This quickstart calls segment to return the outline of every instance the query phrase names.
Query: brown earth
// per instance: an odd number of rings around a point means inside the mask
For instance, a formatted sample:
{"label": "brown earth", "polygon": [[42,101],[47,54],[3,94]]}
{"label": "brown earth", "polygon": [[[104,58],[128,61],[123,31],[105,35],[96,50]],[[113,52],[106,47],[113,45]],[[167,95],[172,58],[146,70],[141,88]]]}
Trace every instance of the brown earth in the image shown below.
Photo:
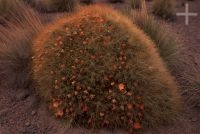
{"label": "brown earth", "polygon": [[[144,130],[137,133],[148,134],[200,134],[200,107],[198,104],[196,108],[191,108],[191,103],[188,102],[188,97],[192,94],[196,95],[197,90],[192,90],[192,93],[190,92],[192,88],[191,84],[188,80],[188,76],[192,76],[197,73],[195,69],[200,67],[200,14],[200,1],[197,0],[189,2],[189,7],[191,12],[197,12],[199,17],[190,17],[190,21],[188,26],[185,26],[184,21],[185,23],[184,17],[179,17],[173,22],[169,22],[164,25],[176,34],[178,38],[182,45],[181,45],[174,63],[172,67],[172,73],[176,78],[181,87],[180,92],[183,93],[183,111],[179,121],[169,126],[160,126],[153,130]],[[125,134],[126,132],[117,129],[112,131],[106,130],[88,130],[81,128],[69,128],[61,122],[56,120],[55,118],[50,115],[46,108],[46,105],[41,102],[34,92],[28,91],[25,89],[20,89],[16,90],[10,89],[4,89],[0,88],[0,134],[65,134],[118,134]],[[182,6],[181,2],[177,2],[176,12],[184,12],[184,6]],[[123,5],[117,4],[117,7]]]}

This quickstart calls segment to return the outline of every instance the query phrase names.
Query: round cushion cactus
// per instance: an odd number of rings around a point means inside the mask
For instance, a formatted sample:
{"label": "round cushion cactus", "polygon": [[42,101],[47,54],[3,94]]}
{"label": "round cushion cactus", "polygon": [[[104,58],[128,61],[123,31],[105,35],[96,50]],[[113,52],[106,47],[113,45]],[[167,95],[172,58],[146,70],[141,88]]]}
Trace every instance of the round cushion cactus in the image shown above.
{"label": "round cushion cactus", "polygon": [[96,6],[90,6],[71,16],[57,21],[46,28],[38,37],[35,41],[33,48],[34,52],[33,63],[33,68],[34,78],[37,84],[37,91],[48,103],[49,107],[55,116],[66,120],[73,124],[78,124],[90,128],[99,128],[103,127],[112,128],[118,127],[130,130],[139,129],[144,126],[152,126],[168,122],[174,120],[179,107],[178,100],[177,87],[160,58],[154,45],[145,34],[133,25],[129,20],[112,9],[102,6],[94,5]]}

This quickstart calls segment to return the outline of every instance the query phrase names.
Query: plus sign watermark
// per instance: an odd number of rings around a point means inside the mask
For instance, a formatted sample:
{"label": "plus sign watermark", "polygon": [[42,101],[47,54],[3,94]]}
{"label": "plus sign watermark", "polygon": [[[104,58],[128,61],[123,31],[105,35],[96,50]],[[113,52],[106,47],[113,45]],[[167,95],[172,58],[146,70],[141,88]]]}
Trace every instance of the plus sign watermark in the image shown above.
{"label": "plus sign watermark", "polygon": [[180,16],[185,16],[185,25],[189,25],[189,16],[196,16],[199,14],[195,13],[190,13],[189,10],[189,6],[187,2],[185,5],[185,13],[178,13],[175,15]]}

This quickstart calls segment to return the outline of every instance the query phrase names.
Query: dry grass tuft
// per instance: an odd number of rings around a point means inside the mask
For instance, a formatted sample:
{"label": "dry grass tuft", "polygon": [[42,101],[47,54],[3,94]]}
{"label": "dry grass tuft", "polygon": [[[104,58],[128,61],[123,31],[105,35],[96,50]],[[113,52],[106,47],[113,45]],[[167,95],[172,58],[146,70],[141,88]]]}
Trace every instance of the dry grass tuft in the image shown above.
{"label": "dry grass tuft", "polygon": [[28,3],[34,7],[38,10],[44,12],[70,12],[74,11],[78,8],[79,2],[78,0],[24,0]]}
{"label": "dry grass tuft", "polygon": [[0,16],[2,17],[6,17],[12,9],[14,6],[14,2],[11,0],[0,0]]}
{"label": "dry grass tuft", "polygon": [[144,0],[129,0],[129,2],[132,8],[135,9],[140,9],[142,5],[142,1]]}
{"label": "dry grass tuft", "polygon": [[81,3],[90,4],[94,3],[94,0],[80,0]]}
{"label": "dry grass tuft", "polygon": [[123,3],[125,1],[123,0],[108,0],[108,2],[113,3]]}
{"label": "dry grass tuft", "polygon": [[26,88],[30,86],[31,81],[30,77],[31,62],[31,50],[32,40],[35,34],[36,33],[41,30],[42,26],[42,24],[40,21],[39,15],[29,7],[28,7],[22,3],[17,2],[16,4],[15,2],[15,8],[10,12],[10,16],[8,17],[13,18],[9,21],[4,19],[4,25],[0,25],[0,76],[1,86],[5,86],[11,88]]}
{"label": "dry grass tuft", "polygon": [[153,3],[153,14],[154,14],[159,17],[167,20],[172,20],[174,16],[174,7],[175,5],[174,0],[154,0]]}
{"label": "dry grass tuft", "polygon": [[158,49],[160,55],[164,60],[170,64],[174,57],[176,52],[177,52],[178,44],[172,33],[169,32],[172,32],[168,30],[161,25],[153,16],[149,15],[146,8],[145,3],[143,3],[141,9],[136,11],[131,9],[127,8],[127,10],[123,12],[133,21],[133,23],[139,28],[147,35],[148,35],[155,44]]}
{"label": "dry grass tuft", "polygon": [[143,127],[151,127],[171,122],[176,119],[179,107],[179,97],[176,84],[164,64],[157,51],[153,42],[127,18],[110,8],[96,5],[97,6],[90,6],[71,16],[57,21],[45,28],[35,41],[33,47],[34,53],[33,64],[34,78],[37,83],[38,92],[45,100],[49,102],[49,107],[53,112],[56,117],[65,119],[72,124],[76,124],[91,128],[98,128],[105,127],[112,128],[119,127],[130,130],[137,130]]}

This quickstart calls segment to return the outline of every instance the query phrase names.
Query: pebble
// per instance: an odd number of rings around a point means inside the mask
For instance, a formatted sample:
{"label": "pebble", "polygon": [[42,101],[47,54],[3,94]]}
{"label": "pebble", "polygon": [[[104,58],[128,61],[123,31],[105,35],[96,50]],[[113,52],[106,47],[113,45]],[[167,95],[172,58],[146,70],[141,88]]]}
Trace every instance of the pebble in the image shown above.
{"label": "pebble", "polygon": [[30,122],[26,122],[25,125],[26,127],[30,126]]}
{"label": "pebble", "polygon": [[38,134],[42,133],[37,126],[33,125],[26,127],[24,131],[24,134]]}
{"label": "pebble", "polygon": [[33,96],[29,98],[29,101],[27,105],[28,105],[28,109],[26,110],[31,109],[35,107],[38,106],[39,100],[35,97]]}
{"label": "pebble", "polygon": [[16,100],[19,101],[25,100],[25,99],[29,97],[29,95],[30,95],[28,91],[24,91],[20,93],[16,96]]}
{"label": "pebble", "polygon": [[34,109],[31,113],[32,117],[33,116],[37,113],[36,112]]}

